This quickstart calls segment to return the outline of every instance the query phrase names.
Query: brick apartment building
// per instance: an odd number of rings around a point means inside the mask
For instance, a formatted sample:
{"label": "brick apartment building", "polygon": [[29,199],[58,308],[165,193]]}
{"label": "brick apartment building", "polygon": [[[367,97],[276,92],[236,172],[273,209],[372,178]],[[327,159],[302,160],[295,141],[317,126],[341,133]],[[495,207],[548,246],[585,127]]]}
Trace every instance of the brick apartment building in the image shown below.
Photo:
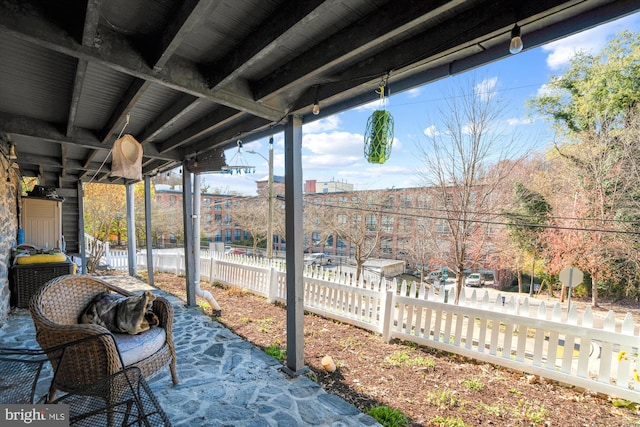
{"label": "brick apartment building", "polygon": [[[381,234],[380,243],[371,256],[375,258],[404,260],[412,268],[421,264],[415,248],[424,242],[430,247],[430,264],[446,264],[451,258],[451,235],[448,224],[444,217],[445,200],[441,200],[437,193],[426,188],[409,188],[355,191],[352,184],[337,181],[321,182],[309,179],[304,185],[305,219],[305,242],[308,252],[324,252],[339,258],[353,256],[354,248],[350,243],[336,234],[327,232],[321,221],[306,217],[311,210],[305,206],[321,206],[328,215],[345,216],[351,211],[367,223],[367,230],[373,233],[379,227]],[[234,222],[230,210],[235,204],[245,203],[258,197],[266,197],[268,193],[268,178],[257,180],[257,197],[205,193],[201,194],[201,227],[203,240],[231,244],[250,239],[249,233]],[[479,243],[469,254],[467,266],[473,270],[491,267],[489,257],[494,251],[495,228],[487,224],[479,233],[477,239]],[[159,206],[182,206],[182,193],[180,188],[173,189],[158,185],[156,189],[156,199]],[[275,209],[285,209],[277,197],[284,197],[284,178],[274,175],[273,193],[276,200]],[[284,251],[287,245],[280,236],[274,235],[274,251]],[[368,199],[367,207],[355,208],[357,200]]]}

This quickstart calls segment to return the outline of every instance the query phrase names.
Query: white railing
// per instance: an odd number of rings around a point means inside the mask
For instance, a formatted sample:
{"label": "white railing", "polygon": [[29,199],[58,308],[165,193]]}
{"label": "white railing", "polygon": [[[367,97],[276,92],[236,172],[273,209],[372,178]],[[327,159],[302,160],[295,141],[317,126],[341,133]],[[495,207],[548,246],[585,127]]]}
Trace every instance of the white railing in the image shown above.
{"label": "white railing", "polygon": [[[351,324],[381,334],[385,340],[400,339],[552,379],[564,383],[640,403],[640,360],[639,354],[640,339],[630,313],[621,321],[616,321],[612,311],[604,318],[595,317],[589,307],[581,315],[574,304],[567,314],[560,304],[548,305],[543,301],[528,297],[495,295],[492,300],[488,291],[462,289],[459,305],[452,304],[455,298],[454,292],[435,294],[434,287],[390,281],[373,276],[354,282],[350,274],[338,274],[332,269],[304,267],[304,309],[322,316]],[[286,302],[286,268],[284,262],[238,255],[216,254],[202,251],[200,280],[238,286],[272,301]],[[154,270],[184,275],[184,254],[154,254]],[[138,266],[146,268],[146,255],[138,254]]]}

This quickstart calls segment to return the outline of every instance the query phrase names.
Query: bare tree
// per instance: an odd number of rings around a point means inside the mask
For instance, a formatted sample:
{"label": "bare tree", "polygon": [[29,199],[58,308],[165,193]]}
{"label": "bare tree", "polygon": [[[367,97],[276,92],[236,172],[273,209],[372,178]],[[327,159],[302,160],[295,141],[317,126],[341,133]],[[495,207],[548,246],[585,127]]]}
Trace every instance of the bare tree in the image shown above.
{"label": "bare tree", "polygon": [[229,211],[233,222],[237,224],[243,229],[250,234],[253,240],[253,250],[256,254],[258,244],[266,239],[268,219],[268,214],[267,199],[256,197],[245,198],[239,203],[234,204]]}
{"label": "bare tree", "polygon": [[471,80],[467,88],[462,87],[448,96],[444,107],[438,110],[440,121],[426,129],[427,143],[420,148],[424,167],[419,174],[429,191],[436,191],[436,213],[448,230],[447,236],[451,243],[451,259],[457,280],[455,303],[457,304],[463,281],[463,273],[473,254],[480,256],[487,234],[488,220],[492,219],[493,197],[501,181],[505,178],[515,163],[502,161],[512,156],[515,150],[514,136],[508,136],[500,126],[500,118],[504,108],[499,104],[494,91],[495,80],[485,80],[479,83]]}
{"label": "bare tree", "polygon": [[[360,279],[364,264],[379,248],[383,231],[382,215],[386,213],[381,209],[379,197],[376,192],[365,191],[353,193],[350,198],[345,198],[337,202],[337,210],[326,216],[328,226],[337,235],[349,243],[356,263],[356,280]],[[394,212],[386,212],[387,215]]]}
{"label": "bare tree", "polygon": [[305,246],[305,250],[315,246],[321,246],[323,250],[329,238],[334,235],[334,230],[332,226],[333,222],[333,217],[336,211],[335,206],[327,205],[327,197],[316,198],[310,203],[306,203],[303,208],[304,212],[304,217],[303,226],[306,236],[311,235],[311,238]]}

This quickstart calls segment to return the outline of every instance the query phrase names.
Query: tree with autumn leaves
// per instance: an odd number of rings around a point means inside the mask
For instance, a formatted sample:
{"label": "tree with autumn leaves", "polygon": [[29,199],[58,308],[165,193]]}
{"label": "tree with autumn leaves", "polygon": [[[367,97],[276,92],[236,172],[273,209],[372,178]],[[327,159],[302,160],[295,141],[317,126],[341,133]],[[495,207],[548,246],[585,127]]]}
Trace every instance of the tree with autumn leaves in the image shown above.
{"label": "tree with autumn leaves", "polygon": [[612,295],[621,267],[626,271],[622,276],[638,278],[637,247],[637,225],[640,218],[640,146],[637,142],[640,122],[638,103],[640,96],[640,35],[623,31],[598,54],[578,53],[571,62],[568,69],[563,75],[552,78],[545,93],[529,102],[535,111],[551,119],[557,130],[557,142],[548,154],[549,170],[545,179],[555,181],[555,205],[552,227],[545,232],[547,269],[554,274],[571,265],[581,268],[590,275],[592,304],[597,307],[600,290]]}

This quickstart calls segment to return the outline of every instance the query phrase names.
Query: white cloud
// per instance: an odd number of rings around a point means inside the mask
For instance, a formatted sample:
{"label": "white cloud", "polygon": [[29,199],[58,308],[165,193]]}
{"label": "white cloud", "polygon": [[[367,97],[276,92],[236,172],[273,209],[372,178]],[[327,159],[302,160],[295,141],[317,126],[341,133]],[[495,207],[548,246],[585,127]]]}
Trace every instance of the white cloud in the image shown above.
{"label": "white cloud", "polygon": [[559,69],[567,65],[572,58],[579,52],[593,53],[601,50],[609,38],[614,37],[617,32],[633,27],[633,22],[638,21],[640,15],[636,14],[605,24],[596,27],[568,37],[548,44],[542,47],[543,51],[549,52],[546,62],[548,67],[553,70]]}
{"label": "white cloud", "polygon": [[548,84],[545,83],[537,90],[536,97],[551,96],[555,94],[556,90]]}
{"label": "white cloud", "polygon": [[530,125],[534,123],[534,120],[533,120],[529,118],[511,118],[507,119],[507,124],[511,126],[526,125]]}
{"label": "white cloud", "polygon": [[416,98],[420,96],[422,91],[421,92],[421,88],[415,88],[406,92],[408,97],[411,98]]}
{"label": "white cloud", "polygon": [[437,130],[435,125],[431,125],[423,130],[423,134],[429,138],[432,138],[436,136],[440,135],[440,132]]}
{"label": "white cloud", "polygon": [[338,115],[334,115],[303,125],[303,134],[311,134],[321,132],[325,132],[334,130],[338,129],[341,125],[340,119]]}
{"label": "white cloud", "polygon": [[379,100],[375,100],[368,103],[359,106],[354,108],[353,111],[374,111],[380,108],[380,102]]}
{"label": "white cloud", "polygon": [[494,78],[485,79],[476,85],[475,90],[477,94],[481,100],[485,101],[492,98],[496,93],[495,89],[497,85],[498,81],[498,77],[492,77]]}
{"label": "white cloud", "polygon": [[356,161],[363,157],[363,151],[364,139],[363,135],[347,132],[322,132],[324,133],[304,134],[302,143],[303,151],[303,168],[319,168],[328,167],[335,168],[353,164]]}

